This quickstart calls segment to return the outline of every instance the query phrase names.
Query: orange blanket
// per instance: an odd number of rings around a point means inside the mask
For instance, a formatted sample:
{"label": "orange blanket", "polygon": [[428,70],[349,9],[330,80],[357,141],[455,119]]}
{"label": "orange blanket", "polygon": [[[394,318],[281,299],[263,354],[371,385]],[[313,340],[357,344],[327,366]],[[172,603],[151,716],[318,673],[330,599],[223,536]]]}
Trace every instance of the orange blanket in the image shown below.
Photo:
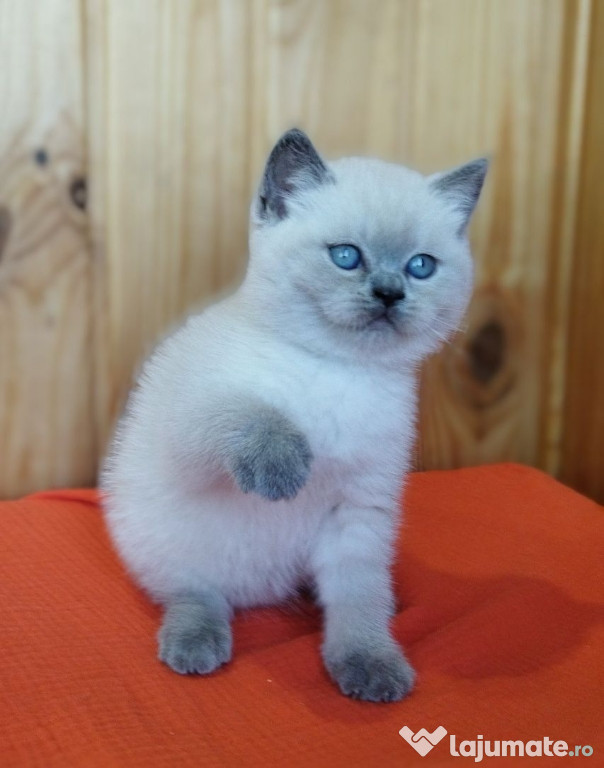
{"label": "orange blanket", "polygon": [[[524,750],[536,755],[564,740],[571,752],[580,747],[579,765],[604,766],[604,509],[534,470],[511,464],[474,469],[416,474],[406,493],[406,514],[396,572],[400,605],[393,627],[418,672],[417,688],[408,700],[395,704],[373,704],[348,700],[329,681],[319,659],[320,617],[304,600],[287,608],[250,611],[235,618],[235,661],[209,678],[177,676],[156,660],[155,635],[160,613],[130,582],[111,549],[93,491],[79,490],[42,493],[0,505],[0,590],[2,601],[0,664],[0,765],[9,767],[96,766],[104,768],[138,766],[327,766],[474,765],[488,742],[493,751],[505,741],[523,742],[504,747],[511,757],[486,757],[480,763],[514,766],[534,759],[517,757]],[[416,750],[428,750],[440,735],[441,739],[424,758]]]}

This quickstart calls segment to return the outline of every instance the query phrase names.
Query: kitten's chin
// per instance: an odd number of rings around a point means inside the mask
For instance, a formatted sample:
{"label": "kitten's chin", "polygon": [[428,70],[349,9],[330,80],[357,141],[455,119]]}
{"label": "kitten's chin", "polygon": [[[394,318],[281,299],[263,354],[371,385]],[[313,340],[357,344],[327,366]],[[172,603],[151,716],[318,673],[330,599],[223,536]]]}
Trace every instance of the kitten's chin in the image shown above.
{"label": "kitten's chin", "polygon": [[398,349],[411,358],[420,360],[436,352],[442,345],[443,340],[432,337],[426,330],[418,327],[411,318],[386,312],[366,323],[362,335],[376,353],[389,349]]}
{"label": "kitten's chin", "polygon": [[385,313],[371,319],[365,323],[364,328],[372,332],[388,331],[388,329],[396,331],[397,329],[397,325],[391,316]]}
{"label": "kitten's chin", "polygon": [[363,323],[363,329],[372,334],[381,334],[396,335],[403,338],[409,338],[409,329],[404,319],[385,311]]}
{"label": "kitten's chin", "polygon": [[341,317],[333,318],[325,313],[326,318],[331,325],[336,327],[341,332],[350,333],[357,337],[369,337],[375,341],[385,339],[394,341],[396,337],[408,337],[408,329],[405,322],[399,317],[394,316],[387,312],[356,315],[345,319]]}

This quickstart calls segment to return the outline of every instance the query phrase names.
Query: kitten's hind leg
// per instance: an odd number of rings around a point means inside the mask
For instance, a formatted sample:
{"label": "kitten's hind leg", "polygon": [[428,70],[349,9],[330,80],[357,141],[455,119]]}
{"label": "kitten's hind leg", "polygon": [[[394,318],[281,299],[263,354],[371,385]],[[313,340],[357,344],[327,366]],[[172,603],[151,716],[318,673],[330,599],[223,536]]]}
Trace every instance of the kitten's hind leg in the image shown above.
{"label": "kitten's hind leg", "polygon": [[232,637],[230,623],[230,607],[222,595],[213,589],[194,594],[190,593],[175,596],[167,602],[163,622],[158,635],[159,647],[158,658],[179,674],[208,674],[230,660],[232,651]]}

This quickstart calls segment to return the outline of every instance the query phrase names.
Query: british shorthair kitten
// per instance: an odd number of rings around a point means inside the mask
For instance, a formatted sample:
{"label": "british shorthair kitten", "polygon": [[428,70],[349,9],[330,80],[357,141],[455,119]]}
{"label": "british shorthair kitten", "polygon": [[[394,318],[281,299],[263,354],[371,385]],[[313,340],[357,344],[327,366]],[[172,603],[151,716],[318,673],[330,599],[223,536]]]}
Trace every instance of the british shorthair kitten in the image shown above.
{"label": "british shorthair kitten", "polygon": [[287,601],[303,584],[313,587],[324,613],[323,658],[328,672],[344,694],[371,701],[398,701],[412,690],[415,674],[388,627],[395,603],[390,573],[403,481],[410,466],[416,419],[418,365],[458,327],[472,291],[472,264],[466,229],[486,175],[487,161],[480,159],[451,171],[425,177],[404,167],[372,159],[348,158],[326,163],[303,132],[291,129],[273,147],[252,209],[249,268],[237,292],[195,316],[160,344],[144,366],[101,474],[108,528],[133,578],[166,609],[159,635],[159,658],[178,673],[208,674],[232,658],[231,619],[235,609]]}

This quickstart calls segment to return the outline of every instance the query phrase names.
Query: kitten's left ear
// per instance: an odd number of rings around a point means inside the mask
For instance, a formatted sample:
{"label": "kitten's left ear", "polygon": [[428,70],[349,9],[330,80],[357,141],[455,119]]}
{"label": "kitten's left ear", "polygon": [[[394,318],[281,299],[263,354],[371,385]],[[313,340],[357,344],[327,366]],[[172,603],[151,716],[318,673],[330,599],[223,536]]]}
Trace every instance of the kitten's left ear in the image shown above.
{"label": "kitten's left ear", "polygon": [[283,220],[288,214],[288,198],[296,192],[308,187],[316,186],[331,179],[330,173],[307,136],[300,129],[291,129],[282,136],[275,145],[268,158],[259,192],[257,204],[257,214],[261,220]]}
{"label": "kitten's left ear", "polygon": [[432,188],[450,199],[465,217],[460,231],[465,230],[479,197],[488,168],[489,162],[487,158],[480,158],[458,167],[452,170],[434,174],[428,179]]}

